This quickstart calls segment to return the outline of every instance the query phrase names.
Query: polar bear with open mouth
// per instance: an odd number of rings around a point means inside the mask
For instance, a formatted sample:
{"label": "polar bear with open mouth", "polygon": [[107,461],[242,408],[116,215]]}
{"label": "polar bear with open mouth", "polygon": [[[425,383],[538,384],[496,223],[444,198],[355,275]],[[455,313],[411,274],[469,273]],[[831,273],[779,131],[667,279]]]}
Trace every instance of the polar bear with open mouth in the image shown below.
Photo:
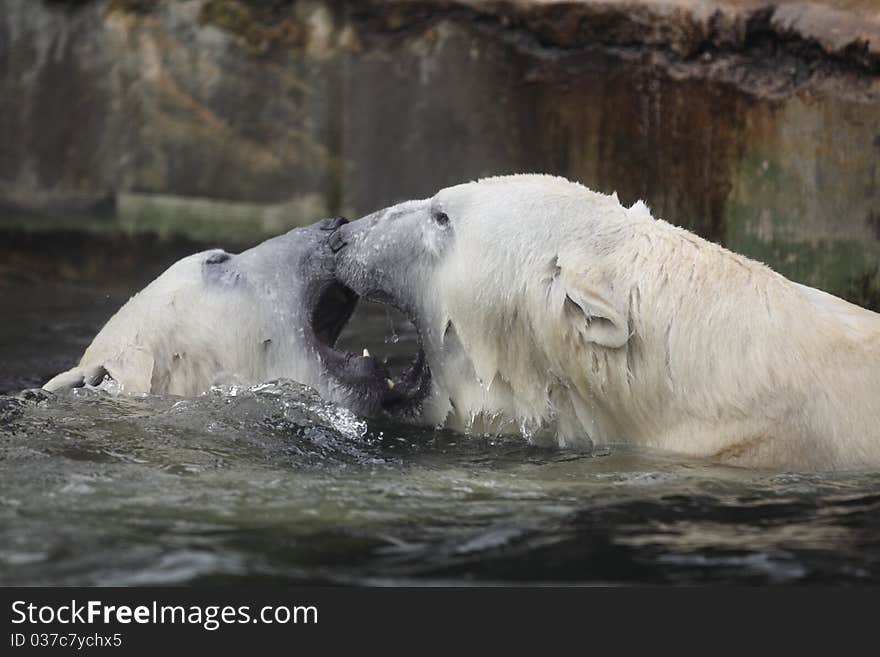
{"label": "polar bear with open mouth", "polygon": [[[475,432],[520,432],[535,440],[551,439],[561,445],[625,443],[668,450],[745,466],[806,469],[848,469],[880,466],[880,316],[821,291],[792,282],[766,267],[653,217],[641,201],[627,209],[616,199],[560,178],[542,175],[519,175],[486,179],[441,190],[432,198],[401,203],[340,227],[335,281],[358,296],[396,306],[415,323],[421,347],[410,369],[394,380],[378,365],[360,364],[373,374],[350,384],[349,406],[365,415],[383,414]],[[368,359],[328,349],[326,362],[334,375],[346,382],[345,366]],[[335,317],[348,319],[351,309],[335,308]]]}

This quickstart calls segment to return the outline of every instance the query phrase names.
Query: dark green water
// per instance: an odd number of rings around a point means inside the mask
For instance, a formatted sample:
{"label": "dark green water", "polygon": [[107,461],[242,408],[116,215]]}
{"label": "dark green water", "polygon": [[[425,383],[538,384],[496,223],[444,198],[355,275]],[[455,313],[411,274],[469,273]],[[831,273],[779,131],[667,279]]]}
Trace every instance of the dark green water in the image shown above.
{"label": "dark green water", "polygon": [[[0,488],[0,584],[127,584],[279,582],[402,583],[880,583],[880,475],[779,474],[717,467],[672,456],[613,447],[592,454],[538,449],[517,438],[467,437],[448,432],[397,426],[369,426],[344,410],[322,402],[309,390],[288,381],[249,389],[221,389],[196,399],[115,397],[99,389],[51,397],[19,394],[73,363],[100,326],[146,277],[105,283],[60,283],[44,276],[0,276],[0,393]],[[393,323],[382,310],[366,309],[346,338],[397,361],[405,357],[409,335],[404,326],[393,325],[401,340],[388,342]]]}

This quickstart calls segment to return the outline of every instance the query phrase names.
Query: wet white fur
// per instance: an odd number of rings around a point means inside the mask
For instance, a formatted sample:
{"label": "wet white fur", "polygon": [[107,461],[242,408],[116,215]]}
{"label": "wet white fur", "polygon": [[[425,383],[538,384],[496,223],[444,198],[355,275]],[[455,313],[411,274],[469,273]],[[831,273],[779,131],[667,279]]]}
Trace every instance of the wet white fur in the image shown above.
{"label": "wet white fur", "polygon": [[[487,179],[442,190],[432,199],[408,205],[408,212],[424,214],[422,225],[425,340],[437,388],[426,409],[424,420],[470,431],[520,431],[536,439],[553,438],[563,445],[582,443],[632,443],[750,466],[801,469],[874,468],[880,466],[880,316],[823,292],[791,282],[765,266],[652,217],[643,202],[625,209],[615,196],[602,195],[563,179],[534,174]],[[448,228],[437,227],[430,218],[442,209],[451,218]]]}

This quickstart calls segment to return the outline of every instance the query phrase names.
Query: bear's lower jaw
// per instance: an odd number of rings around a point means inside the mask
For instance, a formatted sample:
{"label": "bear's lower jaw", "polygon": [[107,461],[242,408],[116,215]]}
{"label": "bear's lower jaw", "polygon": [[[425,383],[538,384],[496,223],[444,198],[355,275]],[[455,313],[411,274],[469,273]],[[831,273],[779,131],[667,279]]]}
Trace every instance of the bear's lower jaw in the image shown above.
{"label": "bear's lower jaw", "polygon": [[311,317],[310,324],[318,354],[331,379],[332,396],[339,402],[360,415],[368,417],[388,416],[397,419],[417,418],[421,402],[429,393],[431,378],[418,326],[419,348],[410,365],[397,377],[393,377],[384,365],[366,351],[361,355],[337,349],[338,337],[351,318],[359,300],[358,294],[339,281],[331,281],[320,290]]}

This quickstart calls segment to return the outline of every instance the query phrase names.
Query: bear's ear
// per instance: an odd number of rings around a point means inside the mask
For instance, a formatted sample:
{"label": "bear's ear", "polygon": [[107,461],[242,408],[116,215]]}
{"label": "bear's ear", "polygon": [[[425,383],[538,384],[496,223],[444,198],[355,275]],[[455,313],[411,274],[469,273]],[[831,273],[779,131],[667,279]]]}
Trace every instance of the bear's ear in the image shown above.
{"label": "bear's ear", "polygon": [[610,291],[603,290],[602,286],[592,284],[585,280],[580,280],[573,276],[566,276],[563,269],[562,281],[565,294],[563,305],[564,321],[569,322],[574,330],[578,332],[588,341],[607,348],[616,349],[625,345],[630,338],[628,320],[624,313],[617,309],[610,300]]}

